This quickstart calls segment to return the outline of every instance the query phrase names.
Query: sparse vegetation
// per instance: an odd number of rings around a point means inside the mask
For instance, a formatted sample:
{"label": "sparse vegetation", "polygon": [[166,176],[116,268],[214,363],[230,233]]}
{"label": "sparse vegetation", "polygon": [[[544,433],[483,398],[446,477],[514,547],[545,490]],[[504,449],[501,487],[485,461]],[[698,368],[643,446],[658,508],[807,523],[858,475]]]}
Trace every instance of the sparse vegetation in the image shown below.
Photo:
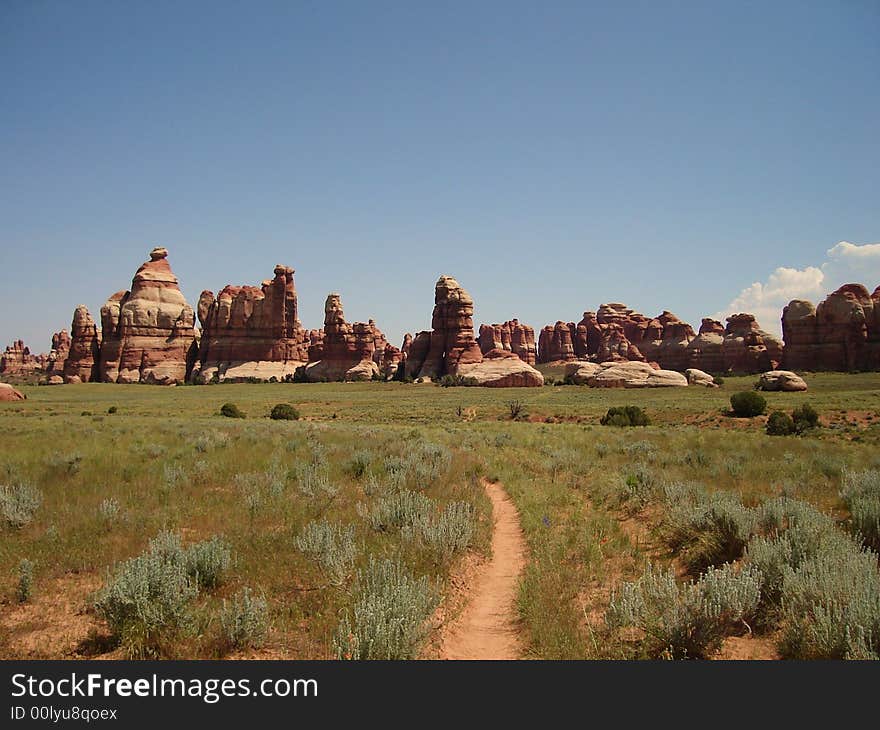
{"label": "sparse vegetation", "polygon": [[33,562],[25,558],[20,561],[18,568],[18,574],[17,599],[19,603],[24,603],[29,601],[32,595],[34,572],[34,566]]}

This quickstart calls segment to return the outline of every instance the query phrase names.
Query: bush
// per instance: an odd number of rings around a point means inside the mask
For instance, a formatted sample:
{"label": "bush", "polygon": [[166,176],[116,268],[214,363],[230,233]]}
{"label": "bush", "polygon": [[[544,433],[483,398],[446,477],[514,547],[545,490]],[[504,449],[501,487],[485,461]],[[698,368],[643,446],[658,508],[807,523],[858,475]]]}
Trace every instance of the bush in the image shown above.
{"label": "bush", "polygon": [[229,402],[222,404],[220,411],[220,415],[231,418],[246,418],[246,415],[240,410],[236,404]]}
{"label": "bush", "polygon": [[624,471],[617,491],[618,504],[630,505],[638,509],[647,505],[657,494],[659,486],[654,470],[642,463],[636,463]]}
{"label": "bush", "polygon": [[430,517],[434,509],[434,504],[432,500],[418,492],[408,490],[382,496],[369,508],[361,504],[357,506],[359,514],[367,520],[373,530],[377,531],[386,532],[412,526]]}
{"label": "bush", "polygon": [[767,435],[776,436],[787,436],[795,433],[795,424],[792,418],[787,414],[781,411],[774,411],[769,415],[766,427],[766,431]]}
{"label": "bush", "polygon": [[376,559],[371,556],[367,567],[357,573],[356,598],[352,611],[340,622],[333,643],[338,659],[374,660],[413,659],[426,632],[425,623],[436,605],[436,597],[426,577],[415,578],[399,563],[390,559]]}
{"label": "bush", "polygon": [[127,654],[133,658],[160,655],[163,642],[171,639],[174,633],[190,626],[189,602],[198,595],[200,587],[212,587],[219,584],[223,573],[231,563],[231,550],[219,537],[183,548],[179,534],[166,530],[151,540],[145,552],[118,565],[97,597],[94,606],[97,614],[106,620],[114,639],[125,646]]}
{"label": "bush", "polygon": [[270,413],[270,418],[274,420],[298,420],[300,416],[299,411],[292,405],[285,403],[279,403],[273,407]]}
{"label": "bush", "polygon": [[646,413],[639,407],[635,406],[611,407],[600,421],[601,425],[610,426],[623,427],[646,426],[650,425],[650,420]]}
{"label": "bush", "polygon": [[411,525],[404,526],[402,533],[405,538],[419,541],[423,544],[442,560],[447,560],[455,554],[464,550],[470,545],[473,536],[475,520],[472,506],[466,502],[461,501],[448,504],[440,514],[424,515]]}
{"label": "bush", "polygon": [[644,575],[638,581],[624,584],[612,596],[605,620],[611,629],[635,626],[645,632],[645,645],[649,655],[655,658],[663,656],[676,659],[708,657],[719,648],[723,638],[737,623],[749,620],[757,607],[760,591],[760,576],[754,568],[747,567],[737,572],[730,564],[711,570],[695,581],[679,586],[672,570],[654,569],[649,565]]}
{"label": "bush", "polygon": [[107,413],[112,415],[113,414],[117,413],[118,409],[116,405],[109,407]]}
{"label": "bush", "polygon": [[121,513],[121,508],[119,502],[113,498],[105,498],[99,505],[98,510],[98,514],[101,521],[109,527],[117,520]]}
{"label": "bush", "polygon": [[268,627],[268,604],[264,597],[254,597],[249,588],[245,588],[235,595],[229,603],[224,599],[219,616],[221,632],[222,651],[226,652],[235,649],[257,648],[264,642]]}
{"label": "bush", "polygon": [[25,483],[18,483],[12,486],[0,485],[0,516],[9,527],[16,528],[21,528],[29,524],[42,503],[42,493],[37,488]]}
{"label": "bush", "polygon": [[511,420],[524,420],[527,416],[525,406],[520,400],[512,400],[506,403]]}
{"label": "bush", "polygon": [[34,567],[34,563],[27,559],[22,559],[19,564],[18,571],[19,578],[17,588],[17,598],[20,603],[24,603],[30,600],[32,593]]}
{"label": "bush", "polygon": [[372,455],[369,451],[361,450],[357,450],[353,455],[346,466],[346,472],[350,474],[353,478],[359,479],[366,475],[372,459]]}
{"label": "bush", "polygon": [[792,418],[795,430],[799,435],[811,429],[816,428],[819,424],[819,414],[810,404],[806,403],[792,412]]}
{"label": "bush", "polygon": [[353,525],[343,526],[323,520],[308,523],[300,535],[294,540],[298,550],[317,562],[332,584],[339,585],[343,583],[353,568],[359,549],[355,541],[355,529]]}
{"label": "bush", "polygon": [[880,657],[880,573],[877,568],[877,553],[861,550],[853,543],[834,543],[823,548],[817,556],[804,562],[799,569],[786,571],[782,581],[783,631],[781,647],[786,656],[804,659],[859,659]]}
{"label": "bush", "polygon": [[745,547],[756,526],[757,516],[755,510],[745,507],[736,495],[723,491],[708,493],[701,486],[692,484],[671,484],[665,488],[667,509],[662,526],[662,535],[672,549],[678,553],[689,570],[695,573],[717,564],[734,561],[742,556]]}
{"label": "bush", "polygon": [[844,470],[842,478],[842,486],[840,494],[851,514],[852,527],[865,543],[876,550],[880,550],[880,470],[875,469],[860,471],[854,471]]}
{"label": "bush", "polygon": [[758,416],[764,414],[767,408],[767,403],[765,398],[761,394],[754,391],[741,391],[730,396],[730,403],[733,414],[737,417],[749,418]]}
{"label": "bush", "polygon": [[448,374],[441,377],[437,384],[443,387],[471,387],[478,386],[479,384],[476,378],[463,376],[458,374],[454,375]]}

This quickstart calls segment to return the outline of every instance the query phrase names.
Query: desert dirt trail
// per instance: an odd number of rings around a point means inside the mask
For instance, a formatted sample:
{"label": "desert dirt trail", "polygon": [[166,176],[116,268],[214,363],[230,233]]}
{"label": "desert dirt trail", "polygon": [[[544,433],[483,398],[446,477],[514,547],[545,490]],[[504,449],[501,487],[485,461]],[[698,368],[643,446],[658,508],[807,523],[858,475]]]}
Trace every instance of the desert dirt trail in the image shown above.
{"label": "desert dirt trail", "polygon": [[492,540],[492,558],[481,566],[473,581],[468,601],[462,613],[447,627],[440,651],[440,659],[489,659],[493,660],[520,659],[522,650],[517,625],[516,600],[519,580],[526,563],[526,548],[516,508],[500,484],[494,484],[484,480],[484,487],[492,502],[494,526]]}

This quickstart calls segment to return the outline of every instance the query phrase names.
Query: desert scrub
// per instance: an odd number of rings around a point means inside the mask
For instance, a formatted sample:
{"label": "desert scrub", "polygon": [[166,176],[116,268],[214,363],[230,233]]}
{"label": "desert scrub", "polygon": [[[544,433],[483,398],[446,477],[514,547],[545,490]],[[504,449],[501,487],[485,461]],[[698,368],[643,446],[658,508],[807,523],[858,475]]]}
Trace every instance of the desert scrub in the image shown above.
{"label": "desert scrub", "polygon": [[285,403],[279,403],[274,406],[270,412],[269,417],[273,420],[297,420],[301,417],[299,411],[292,405]]}
{"label": "desert scrub", "polygon": [[767,401],[761,394],[754,391],[741,391],[730,396],[730,400],[731,410],[734,416],[744,418],[750,418],[765,414],[767,407]]}
{"label": "desert scrub", "polygon": [[620,407],[611,407],[600,420],[600,424],[604,426],[629,427],[642,426],[646,426],[650,425],[650,420],[646,413],[639,406],[624,406]]}
{"label": "desert scrub", "polygon": [[114,498],[104,498],[98,506],[98,517],[102,524],[108,529],[117,522],[121,515],[121,508],[119,502]]}
{"label": "desert scrub", "polygon": [[20,482],[10,486],[0,484],[0,515],[7,526],[18,529],[30,524],[42,501],[42,492],[28,483]]}
{"label": "desert scrub", "polygon": [[34,563],[30,560],[25,558],[20,561],[18,568],[18,580],[16,596],[19,603],[24,603],[29,601],[32,595],[34,572]]}
{"label": "desert scrub", "polygon": [[406,526],[410,526],[429,518],[434,509],[434,501],[419,492],[406,490],[381,496],[369,507],[361,503],[357,504],[357,511],[367,522],[374,531],[387,532],[398,530]]}
{"label": "desert scrub", "polygon": [[355,527],[351,525],[345,526],[321,520],[311,522],[306,525],[300,535],[295,538],[295,545],[298,550],[316,562],[332,585],[342,585],[352,570],[360,549],[355,540]]}
{"label": "desert scrub", "polygon": [[250,588],[245,588],[227,602],[224,598],[219,614],[220,636],[220,651],[224,654],[237,649],[257,648],[263,644],[268,631],[269,619],[268,605],[264,596],[254,596]]}
{"label": "desert scrub", "polygon": [[414,540],[425,546],[442,561],[450,559],[455,554],[463,551],[470,545],[473,538],[475,522],[473,507],[466,502],[451,502],[440,513],[423,515],[414,522],[403,527],[402,532],[405,539]]}
{"label": "desert scrub", "polygon": [[345,469],[347,473],[356,479],[360,479],[366,475],[369,469],[372,459],[372,454],[364,450],[357,450],[348,462]]}
{"label": "desert scrub", "polygon": [[327,469],[323,462],[299,463],[295,468],[294,473],[295,483],[299,492],[305,496],[312,497],[331,497],[337,494],[339,488],[330,481]]}
{"label": "desert scrub", "polygon": [[235,403],[227,402],[222,405],[219,412],[221,416],[240,419],[246,418],[246,416]]}
{"label": "desert scrub", "polygon": [[880,573],[877,566],[877,554],[851,543],[832,543],[823,548],[817,556],[804,562],[798,569],[785,571],[782,584],[782,618],[783,634],[780,644],[783,654],[792,658],[851,659],[880,658]]}
{"label": "desert scrub", "polygon": [[746,507],[736,495],[723,491],[708,493],[701,485],[686,483],[676,483],[665,486],[666,511],[661,528],[661,533],[666,541],[692,573],[700,572],[713,565],[733,561],[741,557],[744,549],[755,528],[757,517],[755,510]]}
{"label": "desert scrub", "polygon": [[624,469],[620,476],[615,493],[617,504],[631,510],[638,511],[652,501],[659,493],[660,485],[654,470],[645,464],[636,463]]}
{"label": "desert scrub", "polygon": [[860,535],[865,544],[876,550],[880,550],[880,469],[869,469],[861,471],[844,470],[842,477],[842,486],[840,492],[840,496],[846,504],[851,514],[851,522],[854,532]]}
{"label": "desert scrub", "polygon": [[760,592],[760,576],[755,569],[748,567],[738,571],[729,564],[710,570],[695,581],[679,585],[671,569],[655,569],[649,564],[644,575],[637,581],[623,584],[612,596],[605,622],[612,628],[636,627],[645,633],[644,645],[648,655],[654,658],[665,657],[676,659],[705,658],[717,651],[724,637],[750,619],[757,606]]}
{"label": "desert scrub", "polygon": [[219,584],[231,560],[231,549],[218,537],[183,548],[179,534],[165,530],[151,540],[145,552],[116,566],[94,602],[96,613],[108,623],[113,638],[124,646],[128,655],[133,658],[161,656],[164,641],[170,640],[176,632],[187,629],[191,624],[189,604],[199,593],[200,588],[210,588]]}
{"label": "desert scrub", "polygon": [[358,572],[355,587],[355,601],[352,609],[339,624],[332,645],[339,659],[371,660],[413,659],[426,633],[426,621],[436,605],[436,594],[426,577],[415,578],[401,563],[391,559],[377,559],[370,555],[368,566]]}
{"label": "desert scrub", "polygon": [[802,434],[819,426],[819,413],[812,405],[806,403],[792,411],[792,419],[795,429],[798,434]]}
{"label": "desert scrub", "polygon": [[795,433],[795,424],[791,417],[786,413],[782,411],[774,411],[769,415],[765,430],[766,434],[772,436],[787,436]]}

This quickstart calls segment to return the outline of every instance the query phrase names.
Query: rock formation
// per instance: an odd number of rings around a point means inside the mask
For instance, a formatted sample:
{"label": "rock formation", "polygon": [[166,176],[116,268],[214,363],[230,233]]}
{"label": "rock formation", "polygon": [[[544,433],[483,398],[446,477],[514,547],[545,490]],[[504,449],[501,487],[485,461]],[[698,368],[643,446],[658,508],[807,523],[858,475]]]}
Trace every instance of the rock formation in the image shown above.
{"label": "rock formation", "polygon": [[0,383],[0,402],[6,402],[26,400],[26,396],[8,384],[4,383]]}
{"label": "rock formation", "polygon": [[843,371],[880,370],[880,286],[872,294],[861,284],[847,284],[835,291],[816,307],[806,300],[793,300],[783,309],[782,324],[785,345],[783,361],[785,367],[790,369]]}
{"label": "rock formation", "polygon": [[48,356],[45,371],[48,378],[63,377],[65,363],[70,351],[71,343],[71,338],[66,329],[61,331],[53,335],[51,351]]}
{"label": "rock formation", "polygon": [[41,357],[32,354],[22,340],[17,340],[7,347],[0,357],[0,375],[11,377],[26,377],[42,370]]}
{"label": "rock formation", "polygon": [[110,297],[101,310],[102,338],[100,361],[100,377],[103,382],[167,384],[184,383],[187,375],[188,363],[195,342],[194,313],[179,289],[178,282],[167,261],[167,250],[161,246],[150,251],[150,260],[140,267],[133,278],[131,291],[120,291]]}
{"label": "rock formation", "polygon": [[361,381],[374,379],[380,375],[379,361],[385,356],[385,346],[378,352],[376,346],[377,342],[385,342],[385,338],[375,326],[374,321],[349,324],[345,320],[340,295],[332,292],[326,299],[323,335],[321,343],[310,350],[310,357],[319,356],[317,360],[308,364],[305,369],[305,378],[310,381]]}
{"label": "rock formation", "polygon": [[89,382],[99,380],[98,368],[100,360],[100,334],[90,313],[85,305],[79,305],[74,312],[71,327],[71,341],[69,351],[64,364],[63,372],[64,382],[71,383]]}
{"label": "rock formation", "polygon": [[760,328],[754,316],[750,314],[736,314],[728,317],[722,345],[722,354],[726,372],[757,373],[777,368],[782,360],[782,344],[774,337]]}
{"label": "rock formation", "polygon": [[593,387],[647,388],[656,387],[686,387],[689,383],[684,376],[677,372],[655,368],[647,363],[635,361],[612,361],[601,363],[585,361],[577,361],[566,364],[565,373],[566,379],[575,384],[584,384]]}
{"label": "rock formation", "polygon": [[638,361],[657,362],[662,368],[678,371],[695,368],[712,372],[760,372],[776,367],[780,362],[782,347],[777,340],[759,328],[752,315],[741,314],[728,318],[727,329],[713,319],[704,319],[699,333],[671,312],[665,311],[652,319],[619,303],[602,304],[597,313],[585,312],[579,324],[559,322],[544,327],[539,338],[538,361],[544,363],[561,361],[586,360],[599,363],[619,361]]}
{"label": "rock formation", "polygon": [[445,375],[457,375],[474,379],[478,384],[490,387],[505,387],[516,386],[527,387],[543,385],[543,376],[515,353],[499,349],[491,349],[484,355],[474,336],[473,319],[473,299],[453,277],[441,276],[435,285],[435,304],[432,317],[432,331],[419,332],[410,345],[406,363],[406,374],[411,377],[435,380]]}
{"label": "rock formation", "polygon": [[713,376],[701,370],[693,368],[688,368],[684,374],[689,385],[699,385],[705,387],[714,388],[719,387],[716,383]]}
{"label": "rock formation", "polygon": [[320,332],[304,330],[298,318],[298,304],[292,268],[280,264],[275,266],[273,279],[263,281],[261,287],[228,285],[215,297],[211,291],[203,291],[198,301],[198,316],[202,330],[197,359],[192,378],[197,382],[254,378],[283,380],[309,361],[309,348],[320,343]]}
{"label": "rock formation", "polygon": [[774,370],[761,374],[758,384],[758,389],[765,391],[772,391],[795,392],[807,390],[807,384],[800,376],[793,372],[784,370]]}
{"label": "rock formation", "polygon": [[503,323],[488,325],[484,324],[480,326],[478,341],[481,352],[485,355],[494,349],[513,353],[526,363],[533,366],[536,362],[537,348],[536,349],[534,329],[527,325],[520,324],[517,318]]}

